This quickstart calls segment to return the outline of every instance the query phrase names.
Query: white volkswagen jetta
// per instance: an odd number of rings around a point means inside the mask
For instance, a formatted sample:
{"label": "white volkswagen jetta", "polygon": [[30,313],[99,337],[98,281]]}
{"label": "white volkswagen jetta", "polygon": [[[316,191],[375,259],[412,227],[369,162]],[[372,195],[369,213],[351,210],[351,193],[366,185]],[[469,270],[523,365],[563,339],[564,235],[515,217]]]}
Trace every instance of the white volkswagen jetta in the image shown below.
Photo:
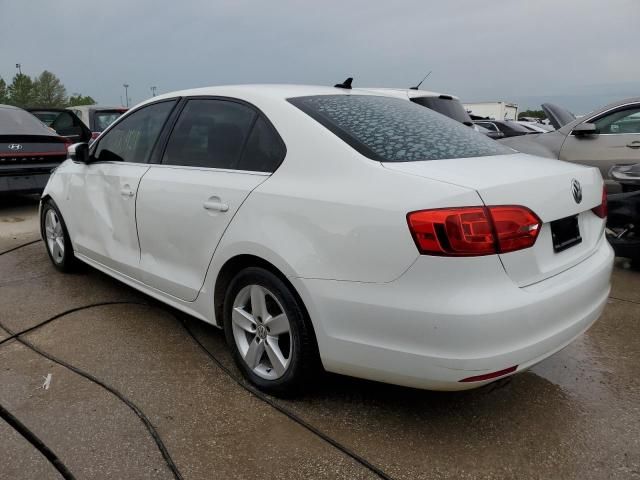
{"label": "white volkswagen jetta", "polygon": [[42,197],[40,225],[54,267],[66,272],[78,259],[176,308],[224,329],[236,362],[250,381],[271,393],[288,393],[305,383],[318,358],[327,371],[427,389],[457,390],[473,388],[529,367],[567,345],[598,319],[609,293],[613,254],[603,235],[606,212],[601,175],[597,169],[516,153],[459,123],[406,100],[344,88],[275,85],[217,87],[176,92],[154,98],[130,110],[100,136],[90,148],[78,143],[51,177]]}

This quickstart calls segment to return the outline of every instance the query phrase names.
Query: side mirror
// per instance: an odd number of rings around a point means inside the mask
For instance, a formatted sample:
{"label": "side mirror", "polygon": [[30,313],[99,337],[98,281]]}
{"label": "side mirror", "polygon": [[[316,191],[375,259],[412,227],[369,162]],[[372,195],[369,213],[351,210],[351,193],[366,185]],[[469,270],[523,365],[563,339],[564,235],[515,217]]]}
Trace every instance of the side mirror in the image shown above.
{"label": "side mirror", "polygon": [[576,126],[571,133],[577,136],[584,136],[595,135],[599,134],[599,131],[595,124],[591,123],[586,123],[586,122]]}
{"label": "side mirror", "polygon": [[89,147],[87,143],[75,143],[68,147],[68,156],[71,160],[83,163],[89,163]]}

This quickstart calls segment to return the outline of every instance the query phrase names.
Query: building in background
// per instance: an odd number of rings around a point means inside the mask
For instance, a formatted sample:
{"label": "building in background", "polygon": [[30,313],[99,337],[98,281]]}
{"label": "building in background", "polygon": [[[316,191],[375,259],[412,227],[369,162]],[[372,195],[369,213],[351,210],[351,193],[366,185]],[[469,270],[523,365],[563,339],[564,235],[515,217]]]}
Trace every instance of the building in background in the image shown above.
{"label": "building in background", "polygon": [[517,120],[518,110],[518,104],[500,101],[498,102],[485,102],[465,103],[463,104],[466,110],[473,116],[498,120]]}

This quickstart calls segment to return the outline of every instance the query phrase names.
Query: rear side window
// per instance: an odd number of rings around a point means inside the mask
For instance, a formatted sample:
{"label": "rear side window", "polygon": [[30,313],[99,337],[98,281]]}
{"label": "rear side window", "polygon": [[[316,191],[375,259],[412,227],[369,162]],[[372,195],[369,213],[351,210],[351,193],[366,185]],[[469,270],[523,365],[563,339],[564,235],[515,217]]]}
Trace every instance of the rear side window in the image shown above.
{"label": "rear side window", "polygon": [[431,110],[402,99],[380,96],[358,95],[324,95],[292,98],[288,101],[319,122],[362,154],[374,160],[385,162],[400,162],[488,156],[492,155],[511,154],[512,150],[507,148],[466,126]]}
{"label": "rear side window", "polygon": [[237,165],[248,135],[257,113],[252,108],[236,102],[213,99],[194,99],[187,102],[171,134],[162,160],[163,164],[210,168],[233,169]]}
{"label": "rear side window", "polygon": [[274,172],[283,160],[286,153],[285,147],[281,139],[270,124],[262,117],[258,117],[250,135],[242,157],[237,167],[239,170],[243,170],[265,172]]}
{"label": "rear side window", "polygon": [[150,153],[164,124],[176,101],[166,101],[143,107],[132,113],[103,135],[94,153],[94,158],[98,161],[120,161],[138,163],[147,163]]}

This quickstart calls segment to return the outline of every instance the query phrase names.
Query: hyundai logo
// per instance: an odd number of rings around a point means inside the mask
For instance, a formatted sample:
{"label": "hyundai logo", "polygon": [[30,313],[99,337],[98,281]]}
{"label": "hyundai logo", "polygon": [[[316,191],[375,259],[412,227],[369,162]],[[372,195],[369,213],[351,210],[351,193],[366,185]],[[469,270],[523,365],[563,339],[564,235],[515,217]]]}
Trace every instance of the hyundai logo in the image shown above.
{"label": "hyundai logo", "polygon": [[578,180],[574,179],[572,179],[571,185],[571,189],[573,197],[576,203],[581,203],[582,199],[582,189],[580,184]]}
{"label": "hyundai logo", "polygon": [[23,146],[20,144],[11,144],[7,146],[9,149],[14,151],[18,151],[23,149]]}

